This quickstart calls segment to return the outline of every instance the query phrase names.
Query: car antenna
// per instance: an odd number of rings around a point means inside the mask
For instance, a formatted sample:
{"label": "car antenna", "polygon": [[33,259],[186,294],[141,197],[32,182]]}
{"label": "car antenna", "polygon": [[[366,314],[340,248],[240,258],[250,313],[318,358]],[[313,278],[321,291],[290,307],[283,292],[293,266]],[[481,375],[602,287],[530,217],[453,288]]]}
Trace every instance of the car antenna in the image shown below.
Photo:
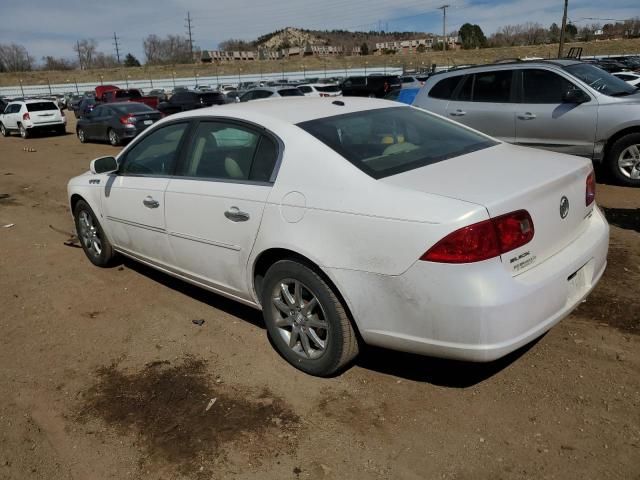
{"label": "car antenna", "polygon": [[345,106],[345,103],[342,101],[336,100],[331,103],[338,106]]}

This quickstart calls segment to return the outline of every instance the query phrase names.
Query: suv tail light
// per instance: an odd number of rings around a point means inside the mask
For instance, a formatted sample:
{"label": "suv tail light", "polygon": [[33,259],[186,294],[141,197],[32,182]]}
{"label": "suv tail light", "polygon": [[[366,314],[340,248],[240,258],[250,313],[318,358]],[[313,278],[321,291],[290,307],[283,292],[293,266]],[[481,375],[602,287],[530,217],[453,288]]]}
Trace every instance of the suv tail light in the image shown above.
{"label": "suv tail light", "polygon": [[458,229],[440,240],[423,255],[419,260],[443,263],[470,263],[490,259],[518,248],[530,242],[534,235],[534,226],[530,214],[525,210],[520,210]]}
{"label": "suv tail light", "polygon": [[130,114],[125,115],[120,117],[119,121],[120,121],[121,124],[135,124],[137,120],[134,115],[130,113]]}
{"label": "suv tail light", "polygon": [[587,207],[595,200],[596,192],[596,184],[595,175],[593,171],[586,177],[586,194],[585,201]]}
{"label": "suv tail light", "polygon": [[23,114],[22,119],[25,120],[30,120],[30,114],[27,112]]}

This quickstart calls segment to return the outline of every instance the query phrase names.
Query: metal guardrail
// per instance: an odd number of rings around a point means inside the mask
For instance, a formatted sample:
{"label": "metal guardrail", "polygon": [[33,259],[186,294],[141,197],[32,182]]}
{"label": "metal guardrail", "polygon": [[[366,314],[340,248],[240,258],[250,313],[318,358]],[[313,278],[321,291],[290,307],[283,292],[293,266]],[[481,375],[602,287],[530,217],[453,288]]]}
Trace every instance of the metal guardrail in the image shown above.
{"label": "metal guardrail", "polygon": [[370,68],[347,68],[343,69],[307,71],[303,72],[295,71],[259,74],[174,77],[159,79],[132,80],[128,79],[104,79],[99,82],[85,82],[79,83],[72,81],[60,84],[21,85],[5,87],[0,87],[0,95],[10,97],[22,97],[58,94],[72,92],[80,94],[86,91],[92,91],[101,84],[110,85],[116,85],[122,88],[137,88],[147,92],[152,89],[160,89],[171,90],[177,86],[185,86],[192,89],[197,85],[206,85],[214,88],[220,84],[231,84],[236,85],[240,82],[279,81],[284,78],[291,82],[308,78],[324,78],[374,74],[402,74],[402,68],[380,67],[372,67]]}

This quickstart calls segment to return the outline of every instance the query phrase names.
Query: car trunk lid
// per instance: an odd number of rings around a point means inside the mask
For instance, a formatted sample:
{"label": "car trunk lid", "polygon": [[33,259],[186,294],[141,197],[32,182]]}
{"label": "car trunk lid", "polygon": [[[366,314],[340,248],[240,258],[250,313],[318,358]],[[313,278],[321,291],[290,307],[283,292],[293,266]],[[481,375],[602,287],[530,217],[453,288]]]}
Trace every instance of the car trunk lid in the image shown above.
{"label": "car trunk lid", "polygon": [[436,194],[475,203],[484,206],[492,218],[521,209],[527,210],[532,218],[535,231],[533,239],[525,245],[502,255],[502,261],[508,271],[515,276],[534,267],[562,250],[584,232],[594,204],[585,206],[586,178],[592,170],[591,163],[587,159],[504,144],[471,153],[383,179],[387,183],[427,193]]}

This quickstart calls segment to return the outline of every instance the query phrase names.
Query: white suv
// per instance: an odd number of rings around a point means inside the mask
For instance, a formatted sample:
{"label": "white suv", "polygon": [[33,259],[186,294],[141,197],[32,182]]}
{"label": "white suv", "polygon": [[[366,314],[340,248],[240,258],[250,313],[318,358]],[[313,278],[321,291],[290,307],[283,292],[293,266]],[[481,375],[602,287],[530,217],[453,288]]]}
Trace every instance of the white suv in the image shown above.
{"label": "white suv", "polygon": [[12,131],[17,131],[22,138],[27,138],[36,130],[46,130],[53,131],[59,134],[64,134],[66,130],[66,118],[64,114],[53,101],[47,100],[26,100],[20,101],[10,102],[0,116],[0,133],[6,137],[10,135]]}

